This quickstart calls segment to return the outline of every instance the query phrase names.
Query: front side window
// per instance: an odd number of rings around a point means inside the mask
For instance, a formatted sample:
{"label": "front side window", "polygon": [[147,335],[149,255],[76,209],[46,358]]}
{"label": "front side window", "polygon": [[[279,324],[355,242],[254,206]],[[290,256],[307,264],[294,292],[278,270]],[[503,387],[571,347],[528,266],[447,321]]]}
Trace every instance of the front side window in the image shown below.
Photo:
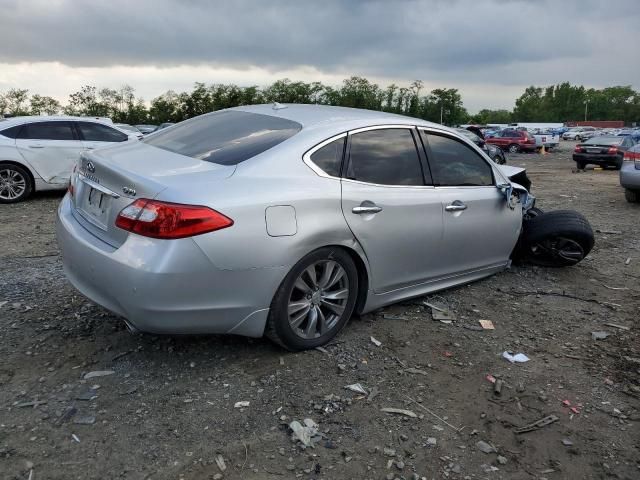
{"label": "front side window", "polygon": [[177,124],[171,128],[155,133],[142,141],[149,145],[183,155],[222,165],[236,165],[265,151],[285,141],[300,131],[302,127],[299,123],[275,116],[238,111],[222,111],[200,116]]}
{"label": "front side window", "polygon": [[19,134],[18,138],[22,139],[43,140],[75,140],[71,123],[66,121],[50,121],[48,122],[38,122],[26,124],[24,125]]}
{"label": "front side window", "polygon": [[341,165],[346,137],[344,137],[333,141],[315,151],[310,157],[311,161],[328,175],[336,177],[340,176]]}
{"label": "front side window", "polygon": [[105,125],[93,122],[78,122],[78,126],[84,141],[113,142],[122,142],[128,139],[127,135],[115,129]]}
{"label": "front side window", "polygon": [[476,152],[460,141],[444,136],[432,134],[427,134],[423,132],[431,152],[429,162],[435,186],[493,186],[493,173],[489,164]]}
{"label": "front side window", "polygon": [[346,177],[355,180],[370,183],[385,185],[403,185],[407,186],[424,185],[422,169],[412,133],[410,129],[379,129],[353,134],[350,138],[350,157]]}

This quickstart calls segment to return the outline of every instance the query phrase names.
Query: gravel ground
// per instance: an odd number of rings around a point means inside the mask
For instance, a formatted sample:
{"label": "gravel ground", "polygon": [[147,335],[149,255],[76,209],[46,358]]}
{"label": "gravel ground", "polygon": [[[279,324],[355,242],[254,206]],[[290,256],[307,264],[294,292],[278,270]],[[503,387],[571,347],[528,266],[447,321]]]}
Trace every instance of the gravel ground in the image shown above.
{"label": "gravel ground", "polygon": [[[638,330],[640,311],[640,205],[626,204],[616,170],[572,172],[571,141],[549,155],[510,155],[508,163],[527,167],[542,209],[572,208],[583,213],[598,231],[594,251],[576,268],[550,269],[517,266],[486,280],[431,296],[430,300],[448,306],[458,317],[450,324],[434,321],[420,298],[353,319],[341,335],[325,349],[290,354],[263,340],[219,336],[177,337],[129,334],[121,320],[77,293],[64,279],[54,233],[54,216],[61,194],[39,194],[26,203],[0,206],[0,478],[15,479],[206,479],[349,478],[572,479],[603,478],[636,479],[640,477],[640,346]],[[318,423],[317,443],[305,449],[291,439],[288,423],[308,418]],[[529,433],[516,433],[516,429],[552,414],[558,420]],[[527,354],[531,361],[514,365],[500,357],[504,350]],[[496,330],[477,330],[479,319],[492,319]],[[412,416],[382,412],[388,407],[409,410]],[[84,379],[85,373],[110,370],[111,374]],[[360,382],[366,395],[343,388]],[[499,396],[487,374],[502,382]],[[593,340],[594,331],[607,331],[607,339]],[[236,402],[249,402],[248,406],[235,408]]]}

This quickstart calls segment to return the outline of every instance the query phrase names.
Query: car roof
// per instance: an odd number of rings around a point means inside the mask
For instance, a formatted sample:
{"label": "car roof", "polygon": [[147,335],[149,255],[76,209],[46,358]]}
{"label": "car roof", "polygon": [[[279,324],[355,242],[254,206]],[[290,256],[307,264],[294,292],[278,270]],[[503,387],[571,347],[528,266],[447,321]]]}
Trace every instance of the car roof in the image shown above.
{"label": "car roof", "polygon": [[35,122],[48,121],[85,121],[112,125],[107,119],[103,119],[92,117],[71,116],[57,115],[45,116],[47,115],[40,115],[36,116],[19,116],[2,119],[0,119],[0,129],[8,128],[12,126]]}
{"label": "car roof", "polygon": [[230,109],[244,112],[274,116],[297,122],[305,128],[320,126],[328,124],[360,124],[364,126],[380,124],[399,124],[432,126],[442,128],[442,126],[419,119],[390,113],[354,108],[308,104],[262,104],[237,107]]}

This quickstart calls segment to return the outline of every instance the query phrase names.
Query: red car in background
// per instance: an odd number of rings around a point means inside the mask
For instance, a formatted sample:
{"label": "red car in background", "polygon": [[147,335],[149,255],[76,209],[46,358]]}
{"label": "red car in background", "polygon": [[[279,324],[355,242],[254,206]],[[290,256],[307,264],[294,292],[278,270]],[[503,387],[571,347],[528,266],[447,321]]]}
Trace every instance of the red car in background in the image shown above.
{"label": "red car in background", "polygon": [[493,137],[486,139],[486,143],[498,146],[502,149],[511,153],[515,153],[523,151],[535,151],[537,148],[535,139],[531,134],[526,131],[510,129],[506,129],[499,132]]}

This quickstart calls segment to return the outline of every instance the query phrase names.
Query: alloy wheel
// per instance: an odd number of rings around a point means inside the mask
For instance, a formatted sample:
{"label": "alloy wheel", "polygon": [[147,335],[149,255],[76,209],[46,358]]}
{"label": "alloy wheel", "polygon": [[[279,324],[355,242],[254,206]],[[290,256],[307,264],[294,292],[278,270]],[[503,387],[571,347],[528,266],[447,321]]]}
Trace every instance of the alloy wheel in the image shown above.
{"label": "alloy wheel", "polygon": [[312,339],[322,336],[336,326],[343,314],[350,295],[348,276],[344,268],[337,262],[333,260],[320,260],[307,267],[296,279],[289,298],[288,307],[289,325],[296,335],[305,339]]}
{"label": "alloy wheel", "polygon": [[577,242],[571,239],[560,237],[545,240],[536,244],[531,247],[532,254],[539,258],[554,262],[559,261],[566,264],[577,264],[584,258],[585,254],[583,247]]}
{"label": "alloy wheel", "polygon": [[19,171],[9,168],[0,169],[0,199],[7,200],[14,200],[20,197],[24,194],[27,187],[27,180]]}

